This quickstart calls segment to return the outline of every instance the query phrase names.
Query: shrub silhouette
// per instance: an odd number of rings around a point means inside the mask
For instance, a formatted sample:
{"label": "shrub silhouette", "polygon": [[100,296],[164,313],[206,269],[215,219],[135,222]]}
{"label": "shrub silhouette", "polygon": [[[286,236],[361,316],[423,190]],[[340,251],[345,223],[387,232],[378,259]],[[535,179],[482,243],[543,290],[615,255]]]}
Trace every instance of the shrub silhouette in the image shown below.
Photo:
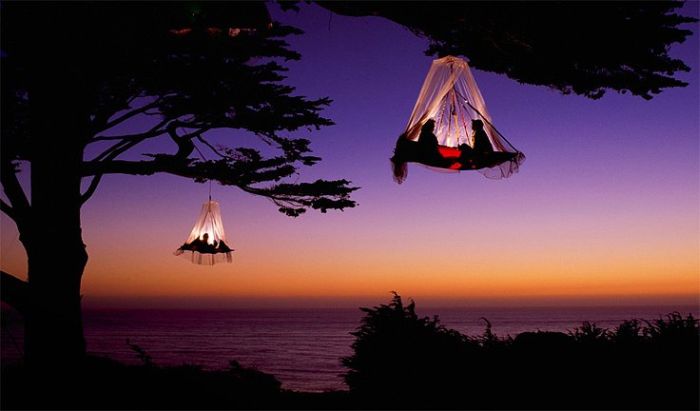
{"label": "shrub silhouette", "polygon": [[569,333],[577,342],[585,344],[593,344],[608,341],[609,331],[605,329],[598,327],[595,323],[591,323],[587,321],[584,321],[581,327],[576,328]]}
{"label": "shrub silhouette", "polygon": [[[453,378],[461,368],[453,361],[461,356],[459,351],[470,348],[461,334],[444,328],[437,318],[431,319],[426,317],[420,318],[416,315],[414,302],[405,307],[400,296],[396,293],[391,302],[372,309],[362,308],[366,315],[359,330],[353,333],[357,338],[352,347],[355,352],[354,356],[342,359],[342,363],[350,369],[345,378],[348,385],[355,392],[362,395],[371,395],[381,391],[389,398],[409,392],[415,393],[426,388],[435,389],[442,383],[449,383],[446,373]],[[423,377],[430,375],[429,382]]]}
{"label": "shrub silhouette", "polygon": [[[274,376],[249,368],[242,367],[234,361],[227,370],[205,370],[196,365],[186,365],[161,367],[148,360],[142,365],[126,365],[107,358],[89,356],[80,364],[76,364],[72,369],[54,373],[49,378],[31,373],[28,369],[19,365],[3,366],[2,381],[3,393],[1,397],[1,409],[227,409],[280,408],[281,394],[280,383]],[[47,395],[39,396],[33,394],[38,384]],[[142,350],[136,354],[142,358],[151,358]]]}
{"label": "shrub silhouette", "polygon": [[352,397],[365,408],[520,409],[631,409],[698,409],[698,360],[699,338],[698,321],[691,314],[684,318],[678,312],[653,321],[627,320],[611,331],[586,322],[568,333],[554,332],[524,332],[513,338],[500,338],[493,334],[489,320],[482,336],[471,337],[444,327],[437,318],[420,317],[416,314],[414,301],[405,307],[400,296],[395,293],[390,303],[371,308],[361,308],[365,315],[358,330],[352,333],[356,338],[352,346],[354,354],[341,360],[349,370],[344,376]]}
{"label": "shrub silhouette", "polygon": [[653,340],[658,341],[665,341],[684,342],[697,340],[699,327],[698,322],[690,313],[685,319],[679,312],[673,312],[665,316],[666,320],[662,319],[658,319],[651,321],[645,321],[648,326],[643,329],[644,334]]}
{"label": "shrub silhouette", "polygon": [[[361,308],[366,314],[359,329],[352,333],[356,338],[352,346],[354,355],[342,359],[342,363],[349,368],[345,380],[352,393],[360,398],[360,403],[386,408],[433,406],[442,402],[461,403],[474,387],[474,383],[484,377],[488,357],[477,355],[484,345],[494,348],[508,343],[492,334],[489,326],[482,337],[471,338],[441,325],[439,318],[420,317],[416,314],[414,301],[405,306],[400,296],[395,293],[390,303],[371,308]],[[481,375],[475,374],[476,369]]]}
{"label": "shrub silhouette", "polygon": [[625,320],[617,327],[615,329],[611,336],[618,344],[628,344],[639,343],[642,338],[642,331],[643,331],[640,320],[636,319],[630,320]]}
{"label": "shrub silhouette", "polygon": [[142,347],[137,344],[133,343],[127,337],[126,343],[129,347],[134,352],[136,356],[141,362],[145,367],[151,367],[155,365],[152,360],[152,358]]}

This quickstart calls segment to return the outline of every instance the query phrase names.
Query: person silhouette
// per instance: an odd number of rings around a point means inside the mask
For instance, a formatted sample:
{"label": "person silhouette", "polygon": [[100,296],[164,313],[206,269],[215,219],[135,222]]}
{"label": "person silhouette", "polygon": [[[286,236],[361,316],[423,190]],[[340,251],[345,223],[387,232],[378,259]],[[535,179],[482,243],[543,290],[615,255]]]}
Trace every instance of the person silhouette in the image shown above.
{"label": "person silhouette", "polygon": [[435,120],[429,119],[422,127],[418,142],[418,156],[421,163],[436,166],[445,166],[445,159],[440,153],[438,147],[438,140],[434,133],[435,125]]}
{"label": "person silhouette", "polygon": [[234,251],[222,240],[220,241],[219,241],[217,249],[218,252],[229,252]]}
{"label": "person silhouette", "polygon": [[469,169],[473,167],[474,157],[475,152],[473,148],[466,143],[462,143],[458,147],[460,151],[460,156],[458,160],[461,165],[461,169]]}
{"label": "person silhouette", "polygon": [[471,122],[473,131],[473,135],[474,139],[473,148],[474,153],[478,155],[491,153],[494,151],[490,141],[484,129],[484,123],[480,120],[476,119]]}
{"label": "person silhouette", "polygon": [[212,253],[210,254],[216,253],[216,242],[213,243],[215,244],[209,244],[208,240],[209,238],[209,234],[207,233],[203,233],[201,241],[200,239],[199,250],[196,250],[202,253]]}

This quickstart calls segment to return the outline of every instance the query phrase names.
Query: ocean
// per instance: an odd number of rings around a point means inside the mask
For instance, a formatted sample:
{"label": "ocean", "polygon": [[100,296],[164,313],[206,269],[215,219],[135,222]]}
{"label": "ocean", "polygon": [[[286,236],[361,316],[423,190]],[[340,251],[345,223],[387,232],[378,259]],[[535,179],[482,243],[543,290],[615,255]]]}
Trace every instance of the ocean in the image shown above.
{"label": "ocean", "polygon": [[[227,368],[229,360],[273,374],[282,382],[283,388],[304,391],[318,391],[346,389],[341,375],[346,371],[339,361],[342,357],[351,355],[352,331],[356,330],[364,313],[357,309],[254,309],[206,310],[86,310],[84,314],[85,335],[89,352],[129,363],[139,363],[134,352],[127,343],[127,339],[144,349],[158,365],[198,364],[206,368]],[[700,310],[697,306],[663,307],[644,306],[640,307],[473,308],[416,308],[420,317],[438,315],[445,326],[473,336],[482,334],[485,327],[484,316],[491,322],[493,332],[500,336],[514,336],[523,331],[568,331],[580,326],[583,321],[595,322],[599,326],[612,329],[625,319],[637,318],[651,320],[676,310],[685,316],[691,312],[697,319]],[[22,333],[21,324],[3,311],[2,348],[2,361],[12,361],[21,355]]]}

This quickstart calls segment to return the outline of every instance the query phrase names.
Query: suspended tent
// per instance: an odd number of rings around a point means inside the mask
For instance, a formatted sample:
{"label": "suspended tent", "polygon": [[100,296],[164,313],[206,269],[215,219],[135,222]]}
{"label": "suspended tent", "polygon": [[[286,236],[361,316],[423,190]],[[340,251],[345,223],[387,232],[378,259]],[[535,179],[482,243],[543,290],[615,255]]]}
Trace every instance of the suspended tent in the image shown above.
{"label": "suspended tent", "polygon": [[197,264],[208,265],[213,265],[217,262],[232,262],[231,248],[225,242],[225,234],[220,211],[219,203],[210,199],[209,201],[203,204],[201,212],[186,242],[174,252],[175,255],[182,255]]}
{"label": "suspended tent", "polygon": [[[403,182],[407,175],[407,162],[416,162],[441,171],[479,170],[485,176],[491,178],[506,178],[517,172],[525,158],[524,154],[517,150],[494,126],[480,91],[466,61],[455,56],[447,56],[433,61],[419,94],[405,132],[398,139],[394,155],[391,159],[395,180],[399,183]],[[435,125],[433,133],[437,137],[439,157],[428,159],[421,154],[418,142],[421,130],[429,120],[433,120]],[[471,155],[466,155],[474,145],[472,120],[480,120],[493,151]]]}

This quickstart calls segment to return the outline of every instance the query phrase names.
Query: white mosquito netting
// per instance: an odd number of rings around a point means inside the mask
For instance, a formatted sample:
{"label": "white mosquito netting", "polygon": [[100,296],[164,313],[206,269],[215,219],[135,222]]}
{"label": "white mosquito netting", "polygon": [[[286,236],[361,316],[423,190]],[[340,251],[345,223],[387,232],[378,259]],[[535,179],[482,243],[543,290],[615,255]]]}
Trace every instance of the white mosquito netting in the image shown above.
{"label": "white mosquito netting", "polygon": [[225,242],[225,234],[220,211],[219,203],[215,201],[210,200],[203,204],[201,212],[186,242],[179,248],[175,251],[175,255],[183,255],[196,264],[213,265],[217,262],[232,262],[231,252],[233,251]]}
{"label": "white mosquito netting", "polygon": [[[470,169],[477,169],[488,178],[506,178],[516,172],[524,160],[524,155],[512,146],[495,128],[480,91],[466,61],[455,56],[447,56],[433,61],[419,94],[405,131],[402,137],[415,142],[419,139],[422,128],[428,120],[435,120],[434,134],[440,146],[456,148],[464,144],[474,148],[472,120],[482,120],[483,128],[498,159],[484,162]],[[444,168],[455,170],[466,169],[456,166]],[[444,149],[445,154],[450,150]]]}

